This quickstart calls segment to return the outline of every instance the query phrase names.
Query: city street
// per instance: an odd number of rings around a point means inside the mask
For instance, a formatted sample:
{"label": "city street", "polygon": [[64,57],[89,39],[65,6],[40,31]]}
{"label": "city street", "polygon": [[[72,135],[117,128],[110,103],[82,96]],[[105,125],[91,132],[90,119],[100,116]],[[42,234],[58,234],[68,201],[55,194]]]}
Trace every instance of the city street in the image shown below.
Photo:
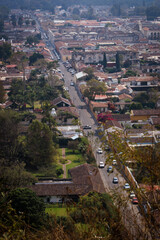
{"label": "city street", "polygon": [[[125,178],[118,172],[115,167],[113,173],[108,173],[107,170],[108,164],[107,166],[106,160],[107,159],[106,154],[98,154],[97,151],[98,148],[101,147],[101,142],[97,135],[96,130],[98,126],[92,116],[85,103],[80,98],[74,86],[70,86],[70,82],[75,80],[73,76],[69,73],[62,63],[60,63],[60,68],[64,76],[65,85],[69,90],[70,97],[73,103],[79,110],[80,122],[82,126],[88,125],[93,128],[90,130],[83,130],[88,137],[89,134],[89,138],[96,160],[98,167],[100,161],[106,164],[105,168],[99,168],[99,170],[106,192],[110,193],[117,200],[115,200],[117,207],[119,207],[123,217],[123,221],[126,227],[129,229],[133,239],[151,239],[150,235],[148,234],[146,229],[144,220],[140,213],[137,205],[133,205],[129,197],[129,193],[124,189],[124,185],[126,182]],[[119,181],[118,185],[113,183],[113,177],[117,177]]]}

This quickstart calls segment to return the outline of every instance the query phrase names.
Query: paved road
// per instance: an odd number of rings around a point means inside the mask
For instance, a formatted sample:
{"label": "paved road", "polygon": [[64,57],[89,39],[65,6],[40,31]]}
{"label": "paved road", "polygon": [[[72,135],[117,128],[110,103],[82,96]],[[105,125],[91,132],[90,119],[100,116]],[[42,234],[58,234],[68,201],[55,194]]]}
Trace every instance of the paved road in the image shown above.
{"label": "paved road", "polygon": [[[120,207],[125,225],[130,231],[132,235],[132,239],[138,239],[140,240],[151,239],[149,235],[145,236],[145,232],[146,230],[144,221],[143,217],[139,214],[138,206],[132,204],[129,198],[129,192],[125,191],[123,187],[126,181],[122,175],[118,172],[115,167],[113,173],[107,173],[107,169],[108,165],[106,165],[105,168],[99,169],[100,174],[106,191],[110,193],[116,197],[116,205]],[[70,86],[70,82],[75,80],[73,76],[69,73],[62,63],[60,63],[60,69],[64,75],[64,79],[66,87],[68,87],[70,96],[73,103],[79,110],[80,120],[82,126],[86,125],[90,125],[92,128],[92,130],[85,130],[85,134],[89,136],[89,138],[98,166],[100,161],[106,162],[107,157],[106,154],[98,154],[97,151],[98,147],[101,147],[101,143],[96,133],[97,127],[98,127],[92,116],[88,110],[83,100],[81,100],[74,86]],[[113,184],[113,177],[117,176],[119,180],[119,184]]]}

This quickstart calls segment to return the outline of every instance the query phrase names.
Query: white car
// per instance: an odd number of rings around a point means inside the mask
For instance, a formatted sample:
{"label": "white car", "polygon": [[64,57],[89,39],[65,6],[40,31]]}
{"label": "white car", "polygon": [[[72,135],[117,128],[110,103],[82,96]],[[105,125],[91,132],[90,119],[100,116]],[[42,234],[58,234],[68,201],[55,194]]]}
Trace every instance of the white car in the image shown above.
{"label": "white car", "polygon": [[117,161],[115,159],[112,161],[112,165],[117,165]]}
{"label": "white car", "polygon": [[106,165],[102,162],[99,163],[99,168],[104,168],[105,166]]}
{"label": "white car", "polygon": [[116,177],[113,178],[113,183],[116,184],[118,184],[118,178]]}
{"label": "white car", "polygon": [[108,174],[109,173],[112,173],[113,171],[113,167],[111,166],[110,165],[107,169]]}
{"label": "white car", "polygon": [[125,190],[129,190],[130,189],[130,185],[127,183],[125,183],[124,188]]}
{"label": "white car", "polygon": [[71,81],[70,86],[74,86],[74,82],[72,82]]}
{"label": "white car", "polygon": [[98,154],[102,154],[103,152],[101,148],[98,148],[97,152]]}
{"label": "white car", "polygon": [[131,199],[136,197],[135,193],[132,191],[131,191],[129,196]]}

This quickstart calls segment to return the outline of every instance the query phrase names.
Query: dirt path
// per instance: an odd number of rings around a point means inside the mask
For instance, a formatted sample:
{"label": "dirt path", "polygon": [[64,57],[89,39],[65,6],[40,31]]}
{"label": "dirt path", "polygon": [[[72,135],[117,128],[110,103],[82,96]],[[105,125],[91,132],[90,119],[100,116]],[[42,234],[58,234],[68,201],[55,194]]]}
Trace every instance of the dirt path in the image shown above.
{"label": "dirt path", "polygon": [[[66,164],[63,164],[59,162],[60,165],[62,165],[62,168],[64,172],[63,174],[63,178],[67,178],[67,173],[66,166],[70,164],[72,162],[69,160],[68,159]],[[65,150],[65,148],[62,148],[62,158],[66,159]]]}

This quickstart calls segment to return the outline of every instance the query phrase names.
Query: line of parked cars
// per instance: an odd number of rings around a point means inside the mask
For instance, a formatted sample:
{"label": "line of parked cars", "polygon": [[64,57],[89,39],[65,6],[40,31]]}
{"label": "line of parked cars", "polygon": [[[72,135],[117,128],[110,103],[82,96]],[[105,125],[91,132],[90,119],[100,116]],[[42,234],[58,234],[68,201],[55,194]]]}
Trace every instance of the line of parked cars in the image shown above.
{"label": "line of parked cars", "polygon": [[72,65],[67,61],[68,62],[63,62],[64,65],[71,74],[73,75],[77,72],[72,68]]}

